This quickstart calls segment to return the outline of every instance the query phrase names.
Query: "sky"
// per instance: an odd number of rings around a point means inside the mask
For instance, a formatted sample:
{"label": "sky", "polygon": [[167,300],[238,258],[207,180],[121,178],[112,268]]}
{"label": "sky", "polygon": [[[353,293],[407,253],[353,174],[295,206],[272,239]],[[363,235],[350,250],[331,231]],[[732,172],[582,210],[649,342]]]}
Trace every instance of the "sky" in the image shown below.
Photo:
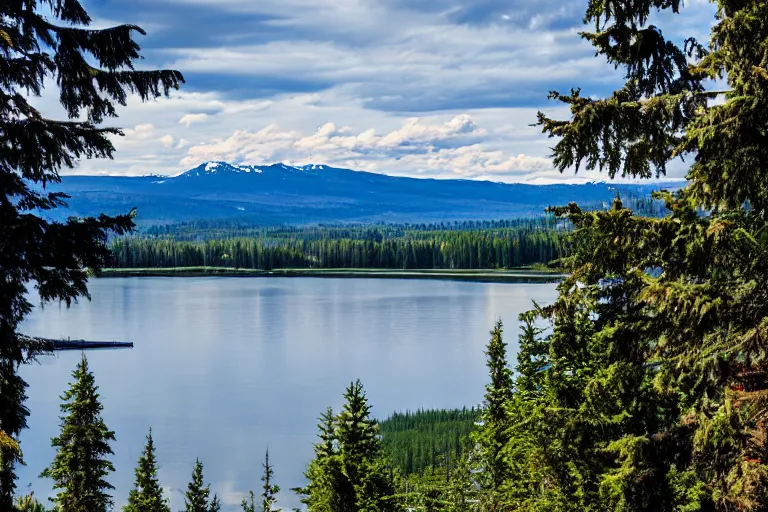
{"label": "sky", "polygon": [[[538,110],[566,120],[569,111],[546,99],[549,91],[581,87],[584,94],[603,97],[622,83],[622,74],[594,54],[593,48],[578,36],[587,0],[81,0],[97,28],[129,22],[145,28],[147,36],[136,35],[144,56],[139,69],[178,69],[188,82],[169,98],[143,103],[134,97],[108,125],[124,127],[126,136],[115,139],[115,160],[86,160],[74,171],[79,174],[174,175],[211,160],[240,164],[321,164],[402,176],[540,183],[606,180],[605,174],[554,170],[549,157],[554,142],[534,126]],[[669,37],[683,39],[692,35],[706,40],[715,9],[708,0],[689,0],[680,15],[662,14],[652,20]],[[50,86],[37,101],[44,113],[57,113],[55,89]],[[683,165],[673,166],[669,177],[683,177]]]}

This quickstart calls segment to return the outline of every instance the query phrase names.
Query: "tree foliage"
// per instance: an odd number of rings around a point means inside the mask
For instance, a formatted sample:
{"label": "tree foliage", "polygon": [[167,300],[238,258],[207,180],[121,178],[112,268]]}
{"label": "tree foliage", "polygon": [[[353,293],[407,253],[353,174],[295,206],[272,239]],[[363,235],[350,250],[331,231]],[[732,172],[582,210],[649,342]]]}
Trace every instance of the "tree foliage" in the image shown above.
{"label": "tree foliage", "polygon": [[188,489],[185,495],[185,502],[186,512],[209,512],[209,504],[210,486],[204,484],[203,465],[197,458],[193,468],[191,480],[188,485]]}
{"label": "tree foliage", "polygon": [[[17,328],[32,307],[26,296],[27,286],[32,283],[43,301],[62,300],[68,305],[79,296],[87,296],[85,267],[97,271],[108,262],[107,232],[124,233],[134,225],[130,215],[51,222],[39,214],[65,205],[66,195],[46,191],[46,185],[58,182],[60,170],[74,167],[80,158],[111,158],[115,150],[110,137],[121,134],[119,129],[98,126],[107,118],[116,117],[116,106],[125,104],[130,94],[144,101],[166,95],[183,82],[183,77],[176,71],[136,71],[133,64],[140,58],[139,48],[132,36],[145,33],[136,25],[124,25],[98,30],[90,28],[91,19],[78,0],[7,0],[0,3],[0,140],[0,273],[4,277],[0,282],[0,430],[15,440],[26,426],[27,410],[24,406],[26,384],[16,371],[30,354],[23,338],[18,335]],[[10,510],[15,486],[15,466],[21,462],[21,453],[13,444],[3,443],[0,447],[0,510]],[[50,120],[32,105],[31,98],[40,96],[44,85],[58,89],[60,103],[68,114],[69,120]]]}
{"label": "tree foliage", "polygon": [[[504,460],[509,472],[502,495],[504,506],[514,510],[559,511],[768,511],[768,373],[767,348],[768,232],[765,170],[768,166],[768,72],[768,11],[762,2],[721,0],[708,46],[690,39],[678,46],[648,21],[655,10],[682,13],[682,1],[643,0],[635,2],[590,0],[585,19],[595,30],[582,34],[609,62],[626,71],[626,84],[607,99],[584,98],[579,91],[551,96],[571,106],[571,119],[562,122],[540,114],[539,121],[544,132],[559,139],[553,150],[555,163],[562,170],[583,167],[608,171],[609,176],[647,177],[665,172],[671,159],[689,156],[688,185],[676,193],[657,193],[666,202],[667,215],[655,219],[637,215],[618,198],[608,211],[587,211],[574,204],[550,210],[574,224],[563,263],[569,272],[554,303],[525,314],[521,351],[510,401]],[[730,86],[722,102],[709,101],[718,94],[704,89],[710,79],[722,79]]]}
{"label": "tree foliage", "polygon": [[109,492],[113,487],[105,478],[114,470],[114,466],[106,457],[114,453],[108,442],[115,440],[114,432],[107,428],[101,416],[102,409],[93,374],[89,370],[86,358],[84,354],[73,374],[74,381],[61,398],[64,402],[60,407],[63,413],[60,435],[52,439],[52,446],[58,450],[52,464],[41,473],[41,477],[51,478],[54,482],[54,489],[61,490],[52,501],[62,510],[77,512],[100,512],[109,510],[113,502]]}
{"label": "tree foliage", "polygon": [[507,268],[548,261],[562,256],[563,239],[567,227],[547,217],[539,219],[521,219],[508,221],[467,223],[445,226],[415,226],[396,225],[357,227],[265,228],[205,224],[199,232],[191,232],[191,226],[185,225],[151,228],[145,235],[119,238],[112,243],[116,266],[123,268],[145,268],[210,266],[257,269],[298,268],[472,269],[483,268]]}
{"label": "tree foliage", "polygon": [[265,456],[265,462],[263,463],[264,473],[261,479],[263,483],[262,502],[261,512],[281,512],[281,509],[277,509],[273,508],[277,501],[276,497],[280,490],[280,487],[274,483],[274,468],[269,461],[269,452],[267,449]]}
{"label": "tree foliage", "polygon": [[123,512],[170,512],[170,508],[163,494],[157,475],[158,468],[155,453],[155,447],[150,427],[145,447],[138,461],[138,465],[135,471],[135,484],[128,497],[128,505],[123,508]]}
{"label": "tree foliage", "polygon": [[315,445],[315,457],[309,466],[305,475],[309,482],[305,488],[297,490],[304,496],[302,500],[311,512],[385,512],[395,510],[394,496],[395,492],[393,473],[382,452],[377,423],[370,418],[370,408],[360,380],[350,384],[345,393],[345,403],[339,415],[334,415],[330,408],[320,417],[319,432],[320,441]]}
{"label": "tree foliage", "polygon": [[459,410],[419,410],[415,412],[395,413],[379,423],[383,451],[401,475],[421,474],[428,470],[440,467],[448,473],[456,469],[463,455],[468,451],[470,444],[469,436],[475,427],[475,422],[480,419],[479,410],[466,408]]}
{"label": "tree foliage", "polygon": [[496,504],[500,501],[499,492],[507,477],[507,468],[501,452],[508,441],[509,410],[508,405],[512,398],[512,373],[508,366],[506,352],[507,345],[503,340],[503,325],[501,320],[497,320],[489,341],[486,352],[490,381],[486,386],[486,390],[481,419],[483,428],[474,432],[473,439],[478,445],[480,455],[477,460],[480,471],[479,475],[483,490],[483,500],[491,510],[496,510]]}

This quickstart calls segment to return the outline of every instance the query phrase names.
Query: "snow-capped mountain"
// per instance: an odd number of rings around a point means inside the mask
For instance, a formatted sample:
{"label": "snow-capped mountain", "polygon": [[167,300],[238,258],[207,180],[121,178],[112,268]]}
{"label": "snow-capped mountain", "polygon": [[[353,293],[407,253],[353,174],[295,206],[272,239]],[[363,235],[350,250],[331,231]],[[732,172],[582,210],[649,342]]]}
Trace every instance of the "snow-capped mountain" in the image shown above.
{"label": "snow-capped mountain", "polygon": [[[125,212],[136,206],[139,211],[138,221],[143,225],[209,218],[236,218],[265,224],[363,221],[424,222],[512,218],[540,214],[546,206],[567,204],[572,201],[587,205],[610,203],[618,188],[638,194],[646,194],[655,189],[661,188],[661,184],[623,185],[596,183],[580,185],[541,185],[507,184],[466,180],[440,180],[397,177],[314,164],[297,166],[280,163],[268,165],[239,165],[222,162],[208,162],[175,176],[67,176],[53,189],[70,194],[70,209],[61,215],[93,215],[103,212],[111,214]],[[668,188],[676,188],[679,184],[663,184]]]}

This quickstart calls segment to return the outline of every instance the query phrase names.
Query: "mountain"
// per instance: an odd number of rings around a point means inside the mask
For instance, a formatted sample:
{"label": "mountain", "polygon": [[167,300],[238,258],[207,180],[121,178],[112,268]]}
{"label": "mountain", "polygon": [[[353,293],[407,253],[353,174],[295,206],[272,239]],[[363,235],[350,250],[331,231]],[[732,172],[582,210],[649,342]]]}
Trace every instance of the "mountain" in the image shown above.
{"label": "mountain", "polygon": [[[610,202],[617,192],[647,195],[661,185],[623,185],[600,183],[543,185],[505,184],[483,181],[404,178],[319,165],[292,166],[283,164],[256,166],[234,165],[222,162],[208,162],[176,176],[121,177],[117,176],[66,176],[50,189],[70,195],[69,208],[56,214],[83,216],[123,213],[136,206],[139,213],[137,220],[140,225],[160,224],[203,219],[237,219],[265,225],[286,223],[295,224],[327,222],[425,222],[465,220],[501,219],[541,214],[545,207],[575,201],[583,205],[598,205]],[[667,189],[682,185],[667,183]]]}

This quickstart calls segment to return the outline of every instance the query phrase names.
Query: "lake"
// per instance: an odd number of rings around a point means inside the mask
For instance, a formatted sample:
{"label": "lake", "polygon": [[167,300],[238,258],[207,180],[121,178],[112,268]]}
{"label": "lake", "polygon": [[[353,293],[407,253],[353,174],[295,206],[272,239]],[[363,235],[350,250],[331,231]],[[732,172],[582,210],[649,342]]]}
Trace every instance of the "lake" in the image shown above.
{"label": "lake", "polygon": [[[206,479],[225,504],[224,510],[236,510],[249,488],[260,494],[263,454],[268,446],[277,482],[282,489],[279,505],[287,509],[301,504],[289,489],[304,484],[302,472],[312,457],[318,415],[330,405],[339,410],[344,389],[353,379],[362,379],[375,417],[383,418],[395,411],[470,406],[481,403],[487,376],[483,351],[496,318],[504,319],[511,363],[515,361],[518,313],[531,308],[531,300],[550,304],[556,296],[554,284],[500,284],[415,280],[313,278],[112,278],[91,281],[92,302],[83,301],[68,310],[57,304],[35,309],[22,326],[23,333],[44,337],[135,342],[135,349],[87,351],[88,361],[100,388],[105,422],[116,434],[113,483],[116,510],[123,505],[133,484],[133,471],[151,425],[157,448],[160,482],[165,486],[174,511],[184,508],[183,496],[196,456],[205,464]],[[81,353],[74,351],[40,358],[40,363],[21,368],[28,383],[29,428],[21,438],[27,466],[20,468],[19,493],[30,487],[40,499],[51,495],[51,481],[36,478],[55,456],[49,439],[59,433],[59,397],[67,388]]]}

